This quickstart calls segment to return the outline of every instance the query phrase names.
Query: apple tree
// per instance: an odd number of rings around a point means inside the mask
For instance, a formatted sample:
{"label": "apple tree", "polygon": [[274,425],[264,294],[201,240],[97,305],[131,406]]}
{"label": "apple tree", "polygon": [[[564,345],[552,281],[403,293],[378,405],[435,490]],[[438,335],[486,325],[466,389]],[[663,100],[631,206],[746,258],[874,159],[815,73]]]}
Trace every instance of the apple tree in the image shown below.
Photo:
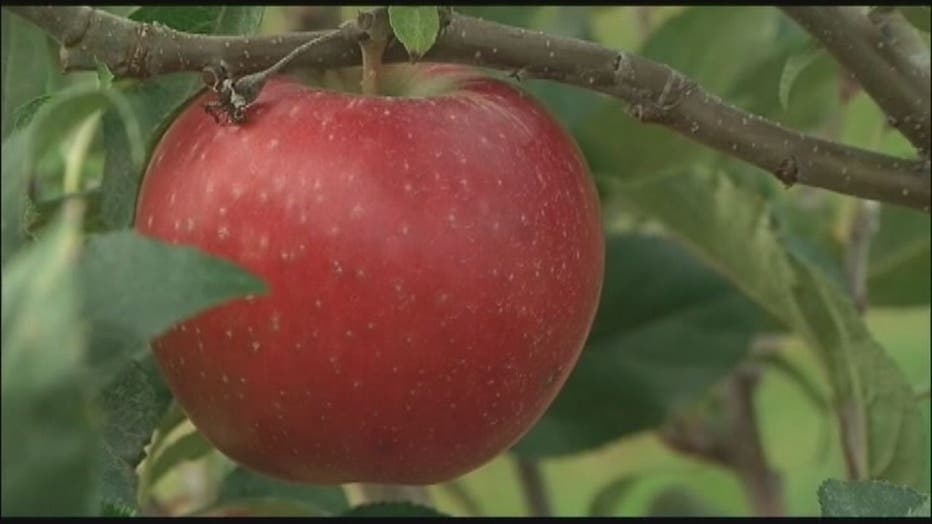
{"label": "apple tree", "polygon": [[928,7],[288,7],[152,6],[5,6],[2,10],[2,514],[7,515],[206,515],[415,516],[459,515],[732,515],[929,516],[930,86]]}

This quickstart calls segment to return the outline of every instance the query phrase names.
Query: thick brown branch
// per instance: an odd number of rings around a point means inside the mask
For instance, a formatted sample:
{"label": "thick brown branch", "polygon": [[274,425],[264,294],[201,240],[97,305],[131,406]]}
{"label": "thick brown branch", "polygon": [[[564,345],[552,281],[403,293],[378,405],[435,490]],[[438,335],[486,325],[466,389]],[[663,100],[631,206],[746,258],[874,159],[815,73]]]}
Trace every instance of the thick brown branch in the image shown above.
{"label": "thick brown branch", "polygon": [[[928,160],[901,159],[843,145],[798,133],[721,101],[675,70],[634,54],[612,50],[587,41],[552,36],[447,12],[435,46],[424,56],[425,61],[460,63],[517,72],[526,77],[552,80],[606,93],[627,102],[632,114],[642,121],[661,124],[687,137],[774,174],[787,185],[801,183],[859,197],[903,205],[929,212],[931,193]],[[116,75],[138,77],[183,71],[198,72],[223,60],[231,74],[238,76],[263,70],[300,45],[323,34],[317,31],[264,37],[228,37],[195,35],[121,18],[87,7],[53,7],[9,6],[10,10],[36,23],[63,43],[62,62],[66,70],[95,69],[95,59],[106,63]],[[329,68],[360,65],[360,50],[353,31],[345,31],[346,38],[327,39],[294,59],[294,65]],[[401,62],[410,59],[397,41],[385,51],[385,62]],[[923,124],[904,114],[897,124],[928,125],[928,110]]]}
{"label": "thick brown branch", "polygon": [[840,63],[856,78],[866,91],[888,115],[891,123],[927,157],[932,134],[930,127],[930,82],[928,72],[928,55],[912,57],[906,55],[902,40],[898,43],[889,22],[896,22],[895,18],[887,19],[885,23],[875,24],[857,7],[828,6],[820,7],[784,6],[784,11],[825,46]]}

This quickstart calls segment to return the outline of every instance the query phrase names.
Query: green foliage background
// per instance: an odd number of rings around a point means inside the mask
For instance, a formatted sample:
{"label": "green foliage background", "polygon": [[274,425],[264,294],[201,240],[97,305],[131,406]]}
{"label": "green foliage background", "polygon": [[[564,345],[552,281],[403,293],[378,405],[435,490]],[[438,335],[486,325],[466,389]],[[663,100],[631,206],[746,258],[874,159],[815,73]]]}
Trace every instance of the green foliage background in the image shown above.
{"label": "green foliage background", "polygon": [[[544,81],[523,83],[576,137],[601,191],[608,239],[607,272],[602,302],[585,354],[561,395],[538,425],[509,453],[454,482],[429,488],[439,510],[451,514],[523,515],[526,509],[514,467],[516,457],[539,461],[557,515],[748,514],[751,510],[734,473],[672,451],[660,442],[656,431],[672,418],[705,409],[724,377],[748,356],[753,339],[762,332],[781,335],[781,358],[769,364],[756,398],[764,446],[772,466],[782,475],[789,515],[854,514],[850,500],[867,497],[895,513],[928,511],[929,469],[929,401],[914,401],[914,388],[929,388],[930,221],[928,215],[884,205],[870,257],[870,310],[862,321],[844,290],[842,256],[856,201],[805,186],[785,190],[772,176],[628,117],[618,99]],[[341,489],[289,486],[239,469],[210,446],[186,420],[172,399],[146,350],[146,341],[181,319],[230,298],[264,290],[261,282],[236,268],[190,249],[174,248],[143,239],[129,230],[143,166],[162,129],[199,87],[198,75],[175,75],[143,80],[114,80],[108,72],[62,74],[56,66],[57,45],[38,30],[4,9],[2,13],[3,515],[257,512],[281,515],[328,515],[375,512],[404,515],[427,510],[396,506],[351,509]],[[760,7],[507,7],[461,7],[467,14],[632,51],[677,68],[732,104],[805,132],[903,157],[913,153],[865,93],[851,90],[833,60],[777,9]],[[292,8],[146,6],[108,9],[116,14],[202,34],[271,34],[295,29]],[[870,443],[863,451],[872,477],[894,483],[905,495],[872,485],[825,484],[845,474],[831,399],[849,399],[865,419]],[[433,17],[399,12],[418,54],[430,45],[418,21]],[[359,9],[334,7],[321,18],[348,19]]]}

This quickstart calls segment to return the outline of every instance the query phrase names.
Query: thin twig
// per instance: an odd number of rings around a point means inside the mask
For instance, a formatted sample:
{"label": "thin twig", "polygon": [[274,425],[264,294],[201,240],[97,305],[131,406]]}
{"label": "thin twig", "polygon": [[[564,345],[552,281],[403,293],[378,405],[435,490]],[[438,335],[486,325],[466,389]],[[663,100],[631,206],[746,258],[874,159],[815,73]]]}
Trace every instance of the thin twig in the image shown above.
{"label": "thin twig", "polygon": [[[520,71],[522,76],[556,81],[608,94],[627,103],[632,115],[646,123],[657,123],[720,152],[745,161],[777,176],[788,186],[799,183],[860,197],[908,206],[929,213],[932,192],[929,161],[898,158],[840,144],[799,133],[725,103],[676,70],[635,54],[608,49],[592,42],[544,34],[444,11],[441,31],[433,48],[423,57],[424,61],[461,63],[509,71]],[[300,45],[320,36],[321,32],[295,33],[264,37],[227,37],[186,34],[158,25],[142,24],[87,7],[71,6],[11,6],[7,8],[40,26],[63,44],[61,59],[66,70],[95,70],[99,59],[118,76],[140,77],[182,71],[200,71],[223,60],[234,77],[266,69]],[[325,41],[296,57],[292,64],[320,68],[359,66],[361,58],[358,40],[348,30],[345,37]],[[397,40],[385,50],[384,62],[404,62],[410,59]],[[905,119],[905,115],[896,122],[905,130]]]}
{"label": "thin twig", "polygon": [[761,371],[757,363],[747,362],[734,371],[717,395],[724,409],[724,427],[718,427],[712,418],[684,414],[674,418],[660,433],[661,440],[673,449],[720,465],[732,470],[740,479],[756,516],[782,516],[785,512],[782,482],[779,475],[768,464],[759,432],[757,416],[753,400]]}
{"label": "thin twig", "polygon": [[857,310],[863,314],[868,306],[868,294],[867,281],[870,249],[871,241],[878,228],[880,207],[879,203],[872,201],[859,201],[854,204],[857,206],[851,222],[846,249],[845,263],[848,286]]}
{"label": "thin twig", "polygon": [[551,515],[551,509],[543,476],[538,463],[527,459],[519,458],[517,461],[517,466],[520,482],[522,486],[530,517],[545,517]]}

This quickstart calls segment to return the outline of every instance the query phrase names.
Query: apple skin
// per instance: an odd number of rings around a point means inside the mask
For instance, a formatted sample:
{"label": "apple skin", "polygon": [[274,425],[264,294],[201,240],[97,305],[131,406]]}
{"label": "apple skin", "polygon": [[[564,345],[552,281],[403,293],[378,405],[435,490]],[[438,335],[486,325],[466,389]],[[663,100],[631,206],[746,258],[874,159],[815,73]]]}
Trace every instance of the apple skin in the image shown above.
{"label": "apple skin", "polygon": [[542,416],[575,365],[594,318],[603,279],[604,249],[598,197],[583,157],[570,137],[541,106],[507,83],[441,66],[430,74],[455,76],[460,83],[453,92],[429,98],[372,97],[308,88],[284,77],[272,78],[248,112],[244,125],[219,125],[201,108],[207,98],[198,98],[173,122],[152,155],[137,205],[136,228],[143,234],[171,243],[194,246],[244,267],[265,280],[270,293],[228,302],[179,324],[153,342],[154,353],[169,386],[196,427],[223,453],[246,467],[288,481],[315,484],[354,482],[426,484],[448,480],[478,467],[513,445]]}

